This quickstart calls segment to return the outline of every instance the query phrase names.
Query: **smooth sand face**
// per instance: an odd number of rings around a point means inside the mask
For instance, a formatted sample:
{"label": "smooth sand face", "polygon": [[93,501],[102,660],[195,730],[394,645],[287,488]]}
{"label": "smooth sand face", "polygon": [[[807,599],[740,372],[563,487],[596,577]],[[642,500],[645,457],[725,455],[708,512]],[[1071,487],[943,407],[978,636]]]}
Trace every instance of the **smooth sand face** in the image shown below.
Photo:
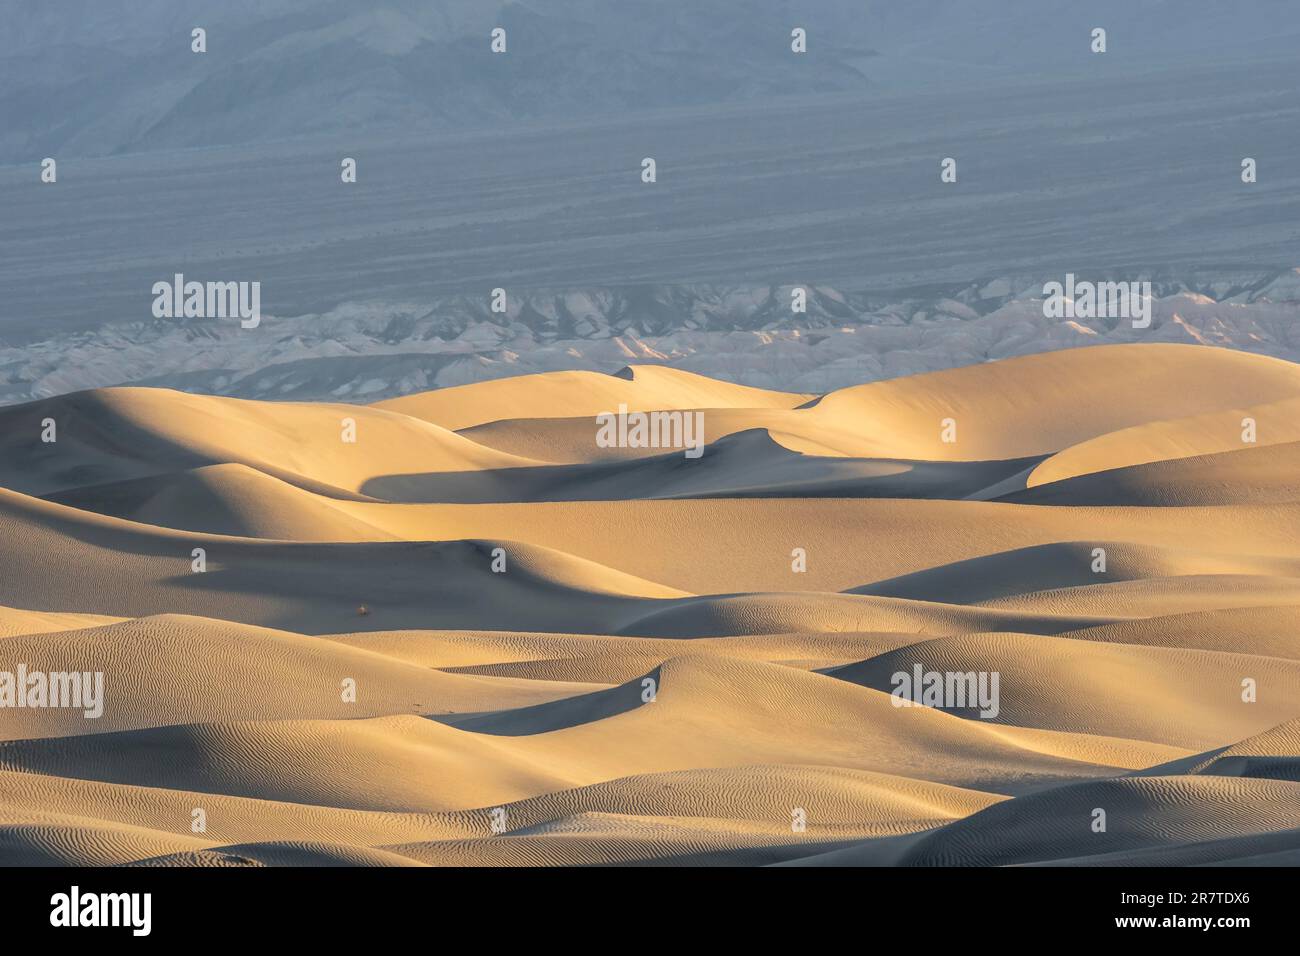
{"label": "smooth sand face", "polygon": [[[1044,354],[807,396],[746,388],[660,367],[523,376],[361,406],[257,403],[146,389],[102,389],[0,410],[0,696],[6,673],[103,675],[96,706],[0,706],[0,863],[200,865],[562,865],[645,862],[838,865],[1231,863],[1300,860],[1300,366],[1206,347],[1141,344]],[[697,459],[676,448],[598,445],[597,414],[627,411],[701,413],[706,447]],[[57,442],[40,441],[48,418],[57,421]],[[898,696],[916,682],[915,706]]]}

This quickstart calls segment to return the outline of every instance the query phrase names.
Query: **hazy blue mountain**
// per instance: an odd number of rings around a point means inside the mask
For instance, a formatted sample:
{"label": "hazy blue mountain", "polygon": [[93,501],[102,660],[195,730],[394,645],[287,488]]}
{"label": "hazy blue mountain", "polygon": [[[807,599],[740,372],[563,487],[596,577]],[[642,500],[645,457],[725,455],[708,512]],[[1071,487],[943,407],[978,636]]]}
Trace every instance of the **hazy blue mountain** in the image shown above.
{"label": "hazy blue mountain", "polygon": [[[860,62],[869,56],[865,28],[849,34],[798,21],[816,34],[818,56],[798,58],[789,51],[791,19],[781,3],[765,2],[752,11],[716,0],[671,9],[656,5],[560,3],[428,2],[393,0],[375,3],[288,1],[268,4],[122,4],[120,18],[106,19],[106,10],[119,4],[60,4],[58,16],[33,4],[6,2],[0,8],[23,26],[0,44],[0,76],[4,81],[0,159],[30,159],[57,152],[78,155],[266,141],[301,134],[382,129],[410,131],[465,128],[516,119],[559,117],[575,120],[628,111],[865,88]],[[496,25],[508,30],[508,54],[491,54],[488,35]],[[208,30],[208,53],[191,53],[189,33],[193,25]]]}
{"label": "hazy blue mountain", "polygon": [[[1292,53],[1299,33],[1292,0],[1243,0],[1229,4],[1175,0],[1000,0],[995,4],[948,0],[817,0],[703,0],[665,5],[597,0],[557,0],[503,3],[498,0],[123,0],[0,0],[0,162],[37,159],[48,154],[93,155],[158,148],[256,143],[304,134],[354,135],[363,130],[437,131],[536,119],[575,121],[645,109],[765,101],[781,97],[988,81],[1028,83],[1098,67],[1086,44],[1092,26],[1108,28],[1112,52],[1106,70],[1138,70],[1242,54],[1265,58]],[[505,57],[490,54],[488,34],[495,25],[508,29],[510,48]],[[790,29],[796,25],[809,31],[809,56],[790,53]],[[208,30],[208,53],[192,54],[188,34],[195,25]]]}

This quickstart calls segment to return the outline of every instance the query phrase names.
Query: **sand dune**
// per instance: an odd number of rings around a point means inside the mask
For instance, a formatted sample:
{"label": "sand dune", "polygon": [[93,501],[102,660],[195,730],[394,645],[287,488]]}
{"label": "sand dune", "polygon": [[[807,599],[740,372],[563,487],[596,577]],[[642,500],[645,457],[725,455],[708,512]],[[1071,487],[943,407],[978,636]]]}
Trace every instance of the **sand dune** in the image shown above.
{"label": "sand dune", "polygon": [[670,657],[685,654],[709,654],[781,664],[803,670],[826,668],[859,660],[864,653],[880,652],[926,639],[924,634],[878,632],[797,632],[784,634],[714,637],[662,638],[494,631],[397,631],[331,635],[326,638],[448,672],[523,677],[535,680],[580,681],[619,684],[645,674]]}
{"label": "sand dune", "polygon": [[117,623],[120,619],[104,615],[55,613],[0,607],[0,637],[31,634],[41,634],[63,630],[73,630],[92,627],[103,624]]}
{"label": "sand dune", "polygon": [[1300,621],[1300,605],[1252,606],[1137,618],[1064,633],[1059,635],[1078,639],[1140,645],[1218,650],[1292,659],[1300,659],[1300,641],[1295,638]]}
{"label": "sand dune", "polygon": [[1269,728],[1253,736],[1226,746],[1172,761],[1136,772],[1135,776],[1160,776],[1184,773],[1231,777],[1245,777],[1297,781],[1300,777],[1300,721],[1290,720]]}
{"label": "sand dune", "polygon": [[[1001,500],[1030,504],[1061,504],[1099,506],[1172,506],[1289,503],[1300,500],[1300,442],[1289,442],[1099,471],[1084,475],[1048,481],[1004,495]],[[1029,481],[1046,478],[1036,469]]]}
{"label": "sand dune", "polygon": [[[1182,455],[1230,449],[1229,438],[1240,441],[1241,417],[1237,410],[1282,403],[1260,412],[1267,424],[1284,421],[1300,387],[1300,369],[1291,363],[1267,357],[1184,345],[1156,344],[1106,346],[1040,354],[841,389],[795,407],[782,403],[740,405],[730,402],[704,403],[706,435],[711,442],[740,431],[766,428],[783,447],[808,454],[924,461],[986,461],[1056,454],[1078,444],[1151,423],[1202,415],[1230,431],[1215,443],[1209,438]],[[599,408],[484,418],[464,434],[500,450],[567,463],[617,455],[621,452],[595,449],[592,415],[613,406]],[[465,417],[449,412],[442,420],[433,411],[422,417],[450,428],[464,428]],[[1110,446],[1117,465],[1157,460]],[[401,409],[418,406],[419,397],[380,404]],[[945,441],[944,424],[950,418],[955,427]],[[1120,445],[1146,436],[1115,439]]]}
{"label": "sand dune", "polygon": [[[1021,457],[1058,452],[1088,439],[1145,423],[1297,398],[1300,387],[1300,368],[1284,360],[1194,346],[1152,344],[1109,346],[1039,354],[844,389],[825,396],[810,410],[824,427],[888,437],[899,457],[935,460],[972,460]],[[956,441],[943,442],[941,423],[946,417],[956,421]]]}
{"label": "sand dune", "polygon": [[[1022,634],[976,634],[934,639],[891,651],[869,660],[833,670],[832,676],[889,692],[891,674],[912,672],[918,664],[927,671],[1000,672],[1000,706],[994,722],[1156,742],[1200,751],[1257,733],[1300,715],[1300,665],[1293,661],[1250,655],[1177,648],[1137,647]],[[1261,689],[1258,702],[1247,703],[1242,700],[1242,677],[1252,677]],[[979,708],[970,705],[957,711],[969,716]],[[1160,709],[1149,706],[1152,698],[1161,701]]]}
{"label": "sand dune", "polygon": [[[273,404],[144,388],[119,388],[83,392],[0,410],[0,434],[4,434],[0,481],[6,487],[36,495],[220,464],[241,464],[308,489],[339,497],[358,498],[361,484],[376,475],[431,470],[477,474],[495,469],[527,466],[533,462],[490,450],[437,425],[380,409],[348,405]],[[42,441],[45,420],[54,421],[56,442]],[[349,421],[354,423],[355,441],[344,440]]]}
{"label": "sand dune", "polygon": [[852,589],[852,593],[968,604],[1043,591],[1193,575],[1300,576],[1300,558],[1210,553],[1181,548],[1165,548],[1099,540],[1043,545],[983,556]]}
{"label": "sand dune", "polygon": [[[1284,361],[1203,347],[1146,344],[1072,349],[804,396],[752,389],[661,367],[521,376],[361,406],[251,402],[139,388],[74,393],[0,411],[0,699],[9,673],[102,677],[102,707],[0,706],[0,863],[180,866],[687,865],[1281,865],[1300,861],[1300,403],[1300,368]],[[598,447],[594,416],[619,409],[703,413],[705,450]],[[938,674],[940,696],[907,706],[899,687]],[[951,696],[965,677],[997,681],[995,701]],[[1241,441],[1244,417],[1256,419],[1256,442]]]}
{"label": "sand dune", "polygon": [[[1197,415],[1169,420],[1157,419],[1106,433],[1063,449],[1036,466],[1027,483],[1032,487],[1096,472],[1111,472],[1131,466],[1196,458],[1249,449],[1255,444],[1265,446],[1300,441],[1300,399],[1290,398],[1250,407],[1219,408]],[[1158,474],[1178,474],[1177,468],[1166,467],[1153,470]],[[1253,427],[1253,442],[1247,442],[1244,437],[1249,421]],[[1260,467],[1272,458],[1261,457],[1247,467]],[[1222,473],[1222,479],[1230,478],[1230,466]],[[1246,462],[1237,462],[1234,467],[1246,467]],[[1187,483],[1190,491],[1194,480]]]}
{"label": "sand dune", "polygon": [[[40,738],[201,721],[275,719],[282,713],[345,719],[395,713],[426,713],[464,711],[550,699],[567,691],[564,683],[446,674],[338,643],[322,643],[297,634],[178,615],[166,615],[97,627],[5,638],[4,659],[46,672],[87,671],[102,673],[106,690],[102,716],[86,720],[81,709],[29,708],[19,710],[0,726],[0,739]],[[355,681],[356,702],[344,700],[343,681]],[[580,684],[567,686],[568,691],[587,689]],[[222,692],[234,685],[241,693]]]}
{"label": "sand dune", "polygon": [[49,495],[47,500],[140,523],[217,535],[309,541],[346,541],[397,538],[339,510],[331,499],[310,492],[243,464],[218,464],[181,472],[84,487]]}
{"label": "sand dune", "polygon": [[[118,616],[140,616],[173,611],[272,627],[293,626],[315,633],[350,630],[362,624],[374,629],[423,626],[466,627],[485,621],[498,628],[522,629],[541,620],[552,630],[573,632],[598,621],[611,630],[646,613],[654,604],[689,594],[582,558],[519,542],[465,541],[315,544],[277,542],[165,531],[0,491],[0,523],[16,545],[0,554],[0,601],[68,607],[101,607]],[[203,551],[207,570],[195,573],[195,548]],[[506,562],[503,574],[491,570],[499,548]]]}
{"label": "sand dune", "polygon": [[[1207,842],[1293,829],[1300,826],[1300,784],[1263,780],[1192,776],[1131,778],[1092,782],[1058,788],[995,805],[921,839],[900,861],[904,865],[1008,865],[1119,853],[1131,857],[1142,851],[1186,847]],[[1095,809],[1106,811],[1106,832],[1092,831]]]}
{"label": "sand dune", "polygon": [[[411,502],[505,502],[693,498],[806,497],[961,498],[980,496],[989,487],[1000,487],[1028,473],[1040,458],[982,462],[928,462],[805,453],[785,447],[773,433],[764,427],[731,433],[707,444],[699,461],[685,460],[680,450],[664,454],[592,455],[589,421],[574,419],[576,451],[558,456],[578,462],[495,472],[495,481],[469,490],[455,473],[386,476],[369,481],[362,487],[368,495],[385,500]],[[547,439],[530,453],[554,457],[564,443]],[[611,460],[590,462],[597,457]]]}
{"label": "sand dune", "polygon": [[583,371],[536,374],[453,387],[380,402],[373,407],[397,412],[455,430],[511,419],[591,418],[603,412],[617,412],[620,403],[635,411],[714,408],[794,408],[812,399],[811,395],[770,391],[722,382],[667,366],[628,366],[612,376]]}

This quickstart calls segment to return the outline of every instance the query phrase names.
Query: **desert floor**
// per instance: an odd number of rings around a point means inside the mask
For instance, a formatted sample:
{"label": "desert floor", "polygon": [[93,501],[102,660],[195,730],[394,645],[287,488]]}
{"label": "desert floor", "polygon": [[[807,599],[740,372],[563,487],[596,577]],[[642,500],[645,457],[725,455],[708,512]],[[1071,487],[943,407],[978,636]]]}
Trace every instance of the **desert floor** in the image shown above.
{"label": "desert floor", "polygon": [[[755,390],[660,367],[519,376],[364,405],[253,402],[139,388],[88,390],[0,410],[0,671],[103,673],[103,715],[67,707],[0,707],[0,863],[112,865],[855,864],[908,865],[1300,863],[1300,365],[1206,346],[1111,345],[1035,355],[810,395]],[[619,409],[703,412],[704,452],[598,446],[596,415]],[[897,707],[895,675],[920,672],[998,674],[997,715],[960,705]]]}

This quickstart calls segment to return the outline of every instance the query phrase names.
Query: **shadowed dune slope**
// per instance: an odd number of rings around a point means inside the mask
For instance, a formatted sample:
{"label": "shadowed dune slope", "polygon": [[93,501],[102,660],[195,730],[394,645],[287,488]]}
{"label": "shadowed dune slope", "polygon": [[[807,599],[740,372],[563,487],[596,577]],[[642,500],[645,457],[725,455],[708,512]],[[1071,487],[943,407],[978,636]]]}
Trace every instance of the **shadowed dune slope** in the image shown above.
{"label": "shadowed dune slope", "polygon": [[1099,587],[1116,583],[1175,578],[1186,576],[1300,577],[1300,558],[1204,552],[1185,548],[1144,546],[1101,540],[1043,545],[983,556],[851,589],[851,593],[965,604],[972,604],[1073,587]]}
{"label": "shadowed dune slope", "polygon": [[[1300,827],[1300,784],[1284,781],[1213,777],[1177,776],[1094,781],[1053,789],[992,806],[920,840],[901,860],[903,865],[1003,865],[1174,848]],[[1106,831],[1095,833],[1091,825],[1098,808],[1106,811]]]}
{"label": "shadowed dune slope", "polygon": [[[0,410],[0,486],[36,495],[219,464],[241,464],[325,495],[356,499],[363,482],[376,475],[434,470],[478,474],[498,468],[523,467],[533,462],[489,449],[431,423],[364,406],[257,402],[146,388],[113,388],[75,393]],[[54,441],[42,441],[46,421],[54,422]]]}
{"label": "shadowed dune slope", "polygon": [[[557,456],[570,463],[493,472],[493,481],[469,488],[459,474],[389,475],[367,481],[361,490],[378,499],[408,502],[481,502],[687,498],[816,497],[935,498],[960,499],[979,496],[985,489],[1009,484],[1019,487],[1039,458],[983,462],[937,462],[854,458],[798,452],[785,447],[765,428],[729,433],[704,447],[698,460],[685,456],[681,449],[665,453],[624,455],[616,448],[608,456],[591,454],[592,429],[588,420],[571,420],[573,452]],[[527,432],[538,444],[527,453],[539,457],[554,456],[563,445],[550,430],[536,430],[531,424]]]}

